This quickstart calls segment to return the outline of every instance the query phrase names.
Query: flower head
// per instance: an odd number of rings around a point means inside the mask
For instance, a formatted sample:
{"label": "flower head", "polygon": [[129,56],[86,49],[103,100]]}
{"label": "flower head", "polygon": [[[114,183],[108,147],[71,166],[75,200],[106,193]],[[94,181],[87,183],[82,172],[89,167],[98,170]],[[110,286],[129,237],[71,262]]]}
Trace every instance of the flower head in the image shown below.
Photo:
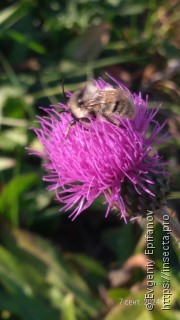
{"label": "flower head", "polygon": [[[107,205],[106,217],[112,208],[116,208],[126,222],[127,215],[137,216],[143,208],[143,198],[156,205],[165,197],[163,188],[162,197],[158,198],[166,172],[165,165],[161,160],[154,145],[165,140],[166,136],[158,136],[164,124],[161,127],[154,118],[158,110],[148,110],[148,100],[143,100],[140,93],[132,95],[136,111],[136,114],[133,119],[123,118],[119,116],[115,116],[116,124],[108,121],[102,117],[94,119],[89,118],[89,124],[81,120],[71,127],[67,136],[66,134],[69,124],[73,119],[72,113],[68,112],[68,106],[59,104],[58,107],[64,109],[58,111],[55,107],[44,109],[47,115],[42,117],[38,117],[38,122],[40,122],[41,128],[34,128],[39,140],[43,147],[43,153],[31,152],[45,158],[45,169],[47,174],[43,179],[49,183],[49,189],[55,191],[56,197],[64,205],[62,210],[73,210],[70,216],[74,219],[84,210],[89,207],[94,200],[99,196],[104,196]],[[113,87],[101,78],[94,81],[99,91],[108,86]],[[122,89],[127,90],[116,79],[110,78]]]}

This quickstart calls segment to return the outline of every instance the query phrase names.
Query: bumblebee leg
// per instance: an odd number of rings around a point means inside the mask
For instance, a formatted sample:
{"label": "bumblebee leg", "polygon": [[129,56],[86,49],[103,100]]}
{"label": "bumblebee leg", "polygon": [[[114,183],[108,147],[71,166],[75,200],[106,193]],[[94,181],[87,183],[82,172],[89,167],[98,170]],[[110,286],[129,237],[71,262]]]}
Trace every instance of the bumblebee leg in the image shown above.
{"label": "bumblebee leg", "polygon": [[66,130],[65,134],[65,138],[66,138],[72,126],[73,127],[79,120],[80,119],[76,118],[72,120],[71,120]]}
{"label": "bumblebee leg", "polygon": [[118,124],[110,115],[104,114],[103,115],[103,116],[107,121],[112,123],[117,126],[119,126],[119,122]]}
{"label": "bumblebee leg", "polygon": [[105,114],[103,114],[103,117],[109,122],[115,125],[120,127],[124,128],[126,127],[122,124],[121,124],[118,122],[113,118],[109,115]]}
{"label": "bumblebee leg", "polygon": [[89,123],[90,123],[90,120],[89,119],[85,117],[80,117],[82,118],[75,118],[72,120],[70,122],[66,130],[65,134],[65,138],[66,138],[71,128],[72,127],[78,122],[81,120],[84,122]]}

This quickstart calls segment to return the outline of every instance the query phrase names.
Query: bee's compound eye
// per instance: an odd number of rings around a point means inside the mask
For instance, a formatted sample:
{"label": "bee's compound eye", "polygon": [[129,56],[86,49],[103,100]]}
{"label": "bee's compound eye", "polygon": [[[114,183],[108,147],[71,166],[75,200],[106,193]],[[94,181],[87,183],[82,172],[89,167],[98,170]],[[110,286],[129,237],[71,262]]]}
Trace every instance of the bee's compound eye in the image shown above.
{"label": "bee's compound eye", "polygon": [[78,103],[81,107],[83,104],[83,100],[82,99],[78,99]]}

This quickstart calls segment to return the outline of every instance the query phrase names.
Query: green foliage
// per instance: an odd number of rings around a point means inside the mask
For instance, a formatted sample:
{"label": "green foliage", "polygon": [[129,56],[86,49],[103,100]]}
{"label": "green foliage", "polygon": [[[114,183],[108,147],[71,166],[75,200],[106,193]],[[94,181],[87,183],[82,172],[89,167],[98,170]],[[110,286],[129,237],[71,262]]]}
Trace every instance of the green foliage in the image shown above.
{"label": "green foliage", "polygon": [[7,310],[23,319],[59,319],[61,315],[63,319],[67,319],[71,320],[78,319],[85,319],[96,315],[97,309],[100,305],[91,295],[89,290],[86,284],[78,274],[72,270],[70,266],[65,262],[62,255],[49,243],[39,237],[31,235],[25,232],[15,230],[13,231],[8,229],[3,233],[2,240],[3,244],[0,248],[1,261],[0,268],[0,281],[1,285],[0,294],[0,310]]}
{"label": "green foliage", "polygon": [[[65,79],[65,90],[73,91],[88,78],[104,76],[106,71],[125,82],[134,91],[142,91],[143,96],[150,95],[150,101],[163,101],[159,118],[160,122],[168,117],[168,125],[174,139],[160,147],[160,153],[168,161],[171,174],[169,203],[178,213],[180,191],[179,168],[179,136],[178,55],[178,22],[179,18],[178,1],[111,0],[99,1],[94,0],[60,1],[17,0],[17,1],[0,1],[0,153],[0,223],[1,227],[0,240],[0,319],[21,320],[79,320],[102,319],[106,320],[133,319],[180,319],[179,263],[180,259],[177,245],[172,241],[170,246],[171,262],[171,287],[172,295],[170,311],[162,311],[158,303],[152,312],[147,311],[143,302],[145,290],[143,284],[145,273],[142,265],[138,264],[130,272],[130,279],[114,287],[108,276],[110,270],[119,268],[123,275],[123,281],[127,272],[124,268],[131,258],[137,259],[136,254],[144,254],[144,234],[137,224],[124,225],[112,214],[104,220],[104,209],[98,200],[76,222],[71,222],[64,212],[59,212],[62,205],[54,201],[54,193],[46,191],[46,186],[42,181],[43,171],[41,161],[35,157],[28,157],[26,146],[42,150],[34,134],[28,128],[34,126],[35,115],[43,112],[38,110],[38,105],[47,106],[64,100],[61,81]],[[155,277],[157,284],[155,291],[155,299],[162,299],[161,269],[162,265],[162,227],[155,226]],[[141,303],[133,306],[120,302],[122,298],[128,301],[140,299]]]}

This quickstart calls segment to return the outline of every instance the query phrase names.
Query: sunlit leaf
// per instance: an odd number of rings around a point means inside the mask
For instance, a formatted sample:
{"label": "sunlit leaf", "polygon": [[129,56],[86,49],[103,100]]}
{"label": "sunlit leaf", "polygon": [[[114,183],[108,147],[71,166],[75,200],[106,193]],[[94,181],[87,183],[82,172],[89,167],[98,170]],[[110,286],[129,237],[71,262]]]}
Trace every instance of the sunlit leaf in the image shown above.
{"label": "sunlit leaf", "polygon": [[16,162],[13,158],[0,157],[0,171],[14,167],[14,166]]}
{"label": "sunlit leaf", "polygon": [[21,12],[19,11],[22,9],[22,5],[21,4],[19,5],[20,4],[15,4],[10,6],[9,6],[6,8],[2,10],[1,9],[0,16],[0,24],[1,24],[7,21],[8,19],[13,18],[14,15]]}

